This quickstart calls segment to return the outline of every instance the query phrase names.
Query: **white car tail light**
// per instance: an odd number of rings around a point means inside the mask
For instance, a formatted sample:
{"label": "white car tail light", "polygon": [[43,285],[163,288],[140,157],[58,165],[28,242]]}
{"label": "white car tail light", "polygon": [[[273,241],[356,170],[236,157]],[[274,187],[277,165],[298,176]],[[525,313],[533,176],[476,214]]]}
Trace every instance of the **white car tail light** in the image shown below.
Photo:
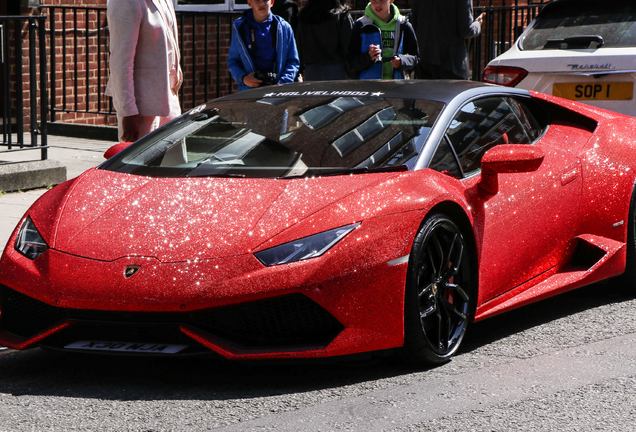
{"label": "white car tail light", "polygon": [[522,68],[505,66],[489,66],[485,68],[483,75],[482,81],[488,83],[497,84],[510,87],[514,87],[527,76],[528,72]]}

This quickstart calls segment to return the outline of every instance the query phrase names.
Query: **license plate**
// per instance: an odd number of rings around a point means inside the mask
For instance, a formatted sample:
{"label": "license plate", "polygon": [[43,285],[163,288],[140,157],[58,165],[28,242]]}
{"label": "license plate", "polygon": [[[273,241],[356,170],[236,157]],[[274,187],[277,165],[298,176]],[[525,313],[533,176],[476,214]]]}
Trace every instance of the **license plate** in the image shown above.
{"label": "license plate", "polygon": [[142,353],[161,354],[173,354],[181,351],[188,347],[187,345],[160,344],[144,343],[130,343],[120,342],[98,341],[78,341],[67,345],[64,347],[70,349],[91,350],[117,352]]}
{"label": "license plate", "polygon": [[592,100],[596,101],[607,100],[632,100],[633,96],[633,82],[612,82],[594,83],[589,82],[585,83],[557,83],[553,84],[553,95],[561,97],[566,99],[578,101],[587,101]]}

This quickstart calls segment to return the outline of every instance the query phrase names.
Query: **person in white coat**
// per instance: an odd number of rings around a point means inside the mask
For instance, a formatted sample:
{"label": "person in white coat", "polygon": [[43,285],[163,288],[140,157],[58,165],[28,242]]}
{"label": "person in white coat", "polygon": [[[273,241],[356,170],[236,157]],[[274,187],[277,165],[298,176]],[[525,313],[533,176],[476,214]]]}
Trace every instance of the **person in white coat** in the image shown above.
{"label": "person in white coat", "polygon": [[111,96],[117,114],[119,139],[124,142],[136,140],[181,114],[178,93],[182,80],[182,72],[179,64],[180,58],[176,17],[172,0],[107,0],[107,15],[110,38],[110,76],[105,95]]}

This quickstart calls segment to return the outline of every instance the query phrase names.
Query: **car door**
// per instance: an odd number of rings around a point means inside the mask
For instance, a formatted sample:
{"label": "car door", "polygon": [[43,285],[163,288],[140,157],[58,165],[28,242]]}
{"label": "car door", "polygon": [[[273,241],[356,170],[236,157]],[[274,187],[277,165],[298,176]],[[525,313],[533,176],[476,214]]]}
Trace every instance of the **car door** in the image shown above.
{"label": "car door", "polygon": [[[582,181],[579,161],[574,155],[552,144],[553,136],[548,132],[539,137],[544,132],[522,101],[497,96],[473,100],[465,104],[455,115],[438,149],[451,148],[459,168],[449,168],[449,157],[443,158],[440,151],[432,158],[431,167],[456,176],[461,175],[472,207],[479,253],[479,304],[494,298],[544,273],[557,265],[570,245],[578,212]],[[499,189],[494,195],[479,189],[482,156],[490,149],[502,144],[529,145],[535,146],[543,152],[544,158],[537,171],[498,175]]]}

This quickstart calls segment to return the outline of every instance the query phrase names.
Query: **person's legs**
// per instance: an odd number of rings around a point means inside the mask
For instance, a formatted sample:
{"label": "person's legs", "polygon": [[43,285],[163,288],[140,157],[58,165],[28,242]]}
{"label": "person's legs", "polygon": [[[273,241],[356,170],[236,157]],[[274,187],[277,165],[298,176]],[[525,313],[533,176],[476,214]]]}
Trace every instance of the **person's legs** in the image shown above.
{"label": "person's legs", "polygon": [[139,122],[138,120],[139,130],[139,134],[138,139],[139,139],[156,129],[161,125],[160,120],[161,122],[162,117],[154,116],[139,116]]}
{"label": "person's legs", "polygon": [[119,112],[116,112],[117,121],[118,135],[117,134],[119,142],[122,142],[123,129],[122,122],[122,118],[119,114]]}
{"label": "person's legs", "polygon": [[322,74],[323,80],[347,80],[348,78],[345,67],[344,63],[331,63],[327,64],[324,64]]}
{"label": "person's legs", "polygon": [[[177,94],[172,93],[169,101],[170,113],[168,116],[138,116],[138,122],[139,132],[138,139],[139,139],[173,119],[179,116],[181,113],[179,98]],[[116,111],[118,128],[118,137],[119,141],[122,141],[123,130],[122,125],[122,119],[117,108],[117,102],[115,98],[113,98],[113,105]],[[171,76],[171,81],[174,83],[176,76]]]}
{"label": "person's legs", "polygon": [[162,126],[180,115],[181,115],[181,110],[178,95],[173,93],[170,98],[170,112],[169,116],[157,117],[158,123],[152,130],[156,129]]}
{"label": "person's legs", "polygon": [[[158,128],[161,124],[165,124],[168,120],[161,123],[161,119],[164,119],[168,117],[146,116],[137,116],[138,132],[139,132],[138,139],[139,139],[146,135],[153,130]],[[122,121],[122,117],[117,113],[118,139],[121,143],[123,141],[122,137],[123,133]]]}
{"label": "person's legs", "polygon": [[305,64],[305,69],[303,75],[303,80],[306,81],[319,81],[321,80],[320,75],[320,64],[307,64],[306,66]]}
{"label": "person's legs", "polygon": [[305,81],[316,81],[339,80],[344,80],[348,79],[345,68],[343,63],[317,63],[313,64],[307,64],[305,67],[304,75],[303,77]]}
{"label": "person's legs", "polygon": [[464,78],[454,74],[452,72],[444,70],[438,65],[426,64],[420,63],[415,67],[416,75],[416,79],[445,79],[464,80]]}

